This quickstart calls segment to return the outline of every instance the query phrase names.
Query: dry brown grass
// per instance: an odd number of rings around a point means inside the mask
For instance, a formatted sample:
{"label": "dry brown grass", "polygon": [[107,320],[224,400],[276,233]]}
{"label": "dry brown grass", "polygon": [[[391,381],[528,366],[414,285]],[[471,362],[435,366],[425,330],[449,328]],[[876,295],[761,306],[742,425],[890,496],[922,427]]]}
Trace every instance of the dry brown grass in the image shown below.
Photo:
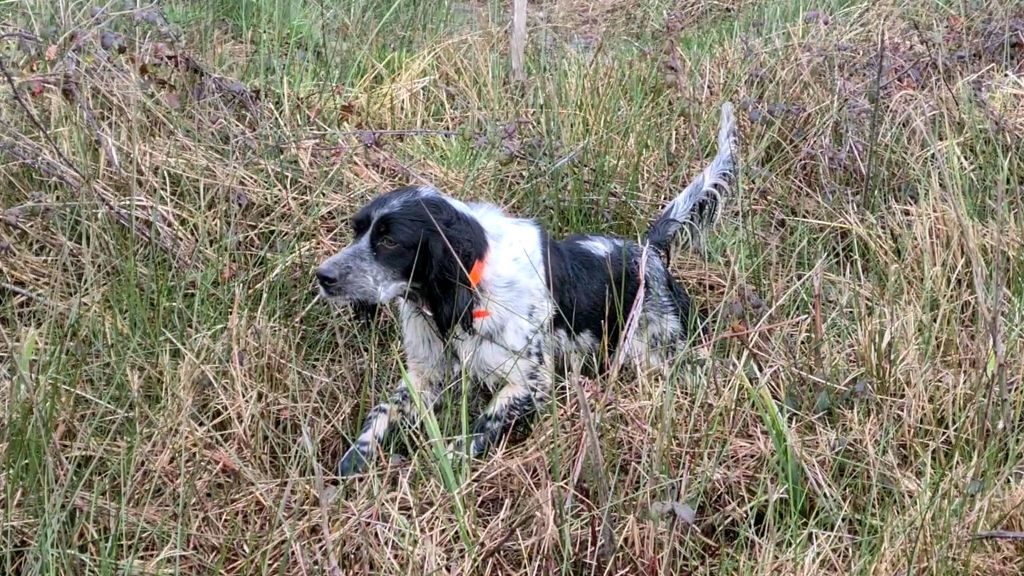
{"label": "dry brown grass", "polygon": [[[1024,197],[1024,11],[1009,3],[920,7],[893,1],[825,5],[816,10],[752,3],[532,2],[524,93],[507,90],[508,15],[469,2],[442,18],[434,7],[397,10],[369,1],[338,10],[297,2],[261,2],[241,17],[232,4],[169,5],[170,24],[151,8],[19,6],[1,28],[0,56],[11,82],[0,93],[0,345],[2,569],[8,573],[444,574],[913,573],[1017,574],[1023,569],[1019,542],[971,537],[985,530],[1024,531],[1021,454]],[[391,315],[367,324],[314,300],[311,266],[346,241],[344,220],[354,207],[389,185],[427,181],[460,196],[494,200],[559,232],[585,229],[634,234],[704,161],[718,105],[727,97],[742,108],[742,183],[703,253],[681,256],[675,269],[703,306],[721,314],[714,335],[670,378],[575,379],[525,443],[508,446],[445,481],[426,437],[367,477],[338,485],[331,471],[366,410],[396,379],[400,354]],[[438,416],[444,434],[458,430],[458,399]]]}

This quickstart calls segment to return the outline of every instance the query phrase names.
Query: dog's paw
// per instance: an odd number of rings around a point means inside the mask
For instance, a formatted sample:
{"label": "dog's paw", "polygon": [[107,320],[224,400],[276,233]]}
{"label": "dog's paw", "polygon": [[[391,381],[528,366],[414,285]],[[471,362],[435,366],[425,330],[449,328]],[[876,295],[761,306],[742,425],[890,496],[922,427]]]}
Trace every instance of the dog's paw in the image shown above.
{"label": "dog's paw", "polygon": [[447,449],[447,454],[450,459],[455,460],[463,460],[477,458],[484,454],[485,448],[482,439],[479,435],[472,435],[466,438],[458,437],[449,443]]}
{"label": "dog's paw", "polygon": [[345,454],[342,458],[338,466],[338,475],[341,477],[349,477],[366,471],[369,466],[369,461],[364,451],[360,449],[358,444],[352,446]]}
{"label": "dog's paw", "polygon": [[464,458],[466,453],[465,450],[465,442],[460,436],[447,444],[446,451],[446,455],[450,461],[455,461]]}

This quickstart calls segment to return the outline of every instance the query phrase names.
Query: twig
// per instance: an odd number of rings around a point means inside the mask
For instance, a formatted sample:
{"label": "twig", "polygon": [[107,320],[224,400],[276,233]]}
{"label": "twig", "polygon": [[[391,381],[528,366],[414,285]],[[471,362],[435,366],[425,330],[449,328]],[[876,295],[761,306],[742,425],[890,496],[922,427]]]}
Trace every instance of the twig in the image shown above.
{"label": "twig", "polygon": [[511,525],[506,528],[504,534],[481,551],[478,557],[473,560],[473,565],[478,568],[485,565],[487,561],[505,545],[517,532],[521,528],[534,518],[535,513],[539,509],[539,505],[533,504],[526,510],[519,513],[519,517],[513,521]]}
{"label": "twig", "polygon": [[992,271],[993,301],[990,311],[990,324],[989,329],[995,366],[992,376],[995,384],[990,394],[999,393],[1002,406],[1004,431],[1012,430],[1013,418],[1010,395],[1007,383],[1007,372],[1005,354],[1005,344],[1001,337],[1002,311],[1002,304],[1004,288],[1003,269],[1005,265],[1004,254],[1006,254],[1004,234],[1007,228],[1006,218],[1006,178],[1004,177],[997,183],[996,187],[1000,218],[997,226],[996,245],[993,255]]}
{"label": "twig", "polygon": [[[34,153],[27,147],[11,141],[4,142],[0,140],[0,152],[4,152],[47,176],[55,179],[73,190],[80,191],[87,188],[96,196],[107,211],[114,216],[117,220],[147,241],[153,242],[154,238],[148,229],[143,226],[141,222],[135,220],[130,212],[116,205],[113,200],[113,193],[106,189],[100,184],[85,181],[75,166],[70,164],[59,164],[47,158],[38,152]],[[164,241],[156,241],[160,246],[173,255],[177,252],[177,247]],[[59,149],[55,148],[56,155],[64,157]]]}
{"label": "twig", "polygon": [[907,75],[917,64],[930,59],[928,56],[921,56],[903,68],[900,72],[895,74],[879,87],[881,88],[885,88]]}
{"label": "twig", "polygon": [[960,103],[956,95],[952,89],[943,73],[941,64],[936,56],[932,44],[928,41],[915,20],[911,20],[911,25],[915,30],[921,42],[929,52],[930,59],[934,61],[939,70],[939,76],[947,92],[954,102],[958,116],[960,111]]}
{"label": "twig", "polygon": [[[596,480],[598,491],[602,506],[601,532],[598,553],[606,563],[613,561],[616,545],[610,517],[611,507],[611,500],[610,487],[605,474],[606,468],[597,433],[587,400],[578,379],[573,379],[573,387],[576,393],[582,420],[585,428],[585,435],[588,441],[589,447],[588,452],[592,455],[591,471]],[[605,569],[609,568],[606,564]]]}
{"label": "twig", "polygon": [[[165,61],[181,66],[188,72],[198,76],[200,80],[221,93],[229,94],[241,101],[250,114],[256,117],[258,110],[258,99],[249,88],[239,81],[224,77],[208,71],[199,61],[186,54],[172,54],[164,57]],[[200,100],[205,96],[202,82],[197,89],[197,96]]]}
{"label": "twig", "polygon": [[[29,147],[12,140],[6,142],[0,141],[0,151],[4,151],[19,160],[49,176],[55,178],[70,188],[79,191],[86,189],[94,195],[109,213],[133,232],[148,242],[154,242],[171,255],[177,263],[182,263],[181,242],[174,233],[156,223],[160,235],[155,239],[145,225],[145,219],[136,218],[131,212],[117,205],[114,200],[116,195],[102,183],[89,180],[53,139],[49,131],[36,116],[18,90],[17,85],[4,60],[0,57],[0,70],[11,90],[12,95],[19,107],[52,151],[58,161],[54,161],[37,152],[33,152]],[[163,231],[173,236],[171,241],[163,237]]]}
{"label": "twig", "polygon": [[809,315],[803,315],[795,318],[744,330],[737,330],[718,335],[699,346],[703,348],[709,348],[720,341],[735,338],[748,336],[764,332],[768,332],[774,329],[793,324],[797,324],[806,321]]}
{"label": "twig", "polygon": [[878,60],[876,72],[875,88],[872,93],[874,99],[870,124],[870,140],[864,184],[861,201],[863,209],[867,209],[874,203],[869,203],[869,198],[873,198],[872,193],[872,181],[875,152],[878,142],[878,119],[881,102],[881,82],[884,69],[885,47],[885,31],[883,27],[879,33],[877,56]]}
{"label": "twig", "polygon": [[[586,436],[589,446],[588,452],[592,455],[592,475],[597,479],[597,486],[602,505],[600,541],[598,547],[598,553],[605,565],[606,570],[614,560],[614,554],[616,547],[615,537],[611,519],[611,489],[605,473],[606,467],[596,430],[586,397],[577,379],[573,379],[573,386],[576,392]],[[642,252],[639,267],[639,283],[636,296],[629,313],[610,372],[609,380],[614,381],[626,360],[630,342],[637,330],[644,299],[646,266],[649,249],[645,244]]]}
{"label": "twig", "polygon": [[15,38],[20,40],[24,40],[36,43],[40,43],[43,41],[37,36],[24,30],[16,30],[16,31],[0,34],[0,41]]}
{"label": "twig", "polygon": [[609,381],[614,381],[626,359],[627,352],[630,348],[629,343],[633,338],[638,325],[644,300],[645,288],[646,266],[649,250],[649,246],[645,244],[642,251],[639,265],[638,284],[636,296],[631,308],[623,331],[619,341],[619,346],[610,371]]}
{"label": "twig", "polygon": [[985,531],[974,534],[971,538],[972,540],[989,539],[995,539],[1019,541],[1024,540],[1024,532],[1001,530],[995,530],[993,531]]}
{"label": "twig", "polygon": [[[356,130],[332,133],[339,136],[413,136],[434,135],[448,137],[453,137],[458,135],[457,131],[428,129],[410,129],[374,130],[367,129],[363,130]],[[324,149],[337,148],[336,147],[323,147],[318,149]]]}
{"label": "twig", "polygon": [[77,189],[81,189],[81,183],[70,175],[66,174],[61,168],[49,159],[39,154],[34,154],[23,146],[13,141],[0,141],[0,153],[4,153],[29,166],[46,176],[57,180],[70,188]]}
{"label": "twig", "polygon": [[[334,548],[334,544],[331,532],[329,518],[330,518],[329,501],[333,498],[329,495],[325,485],[322,470],[319,465],[314,465],[314,485],[317,491],[320,514],[320,529],[323,535],[327,561],[327,573],[331,576],[341,576],[341,571]],[[308,428],[303,423],[302,432],[302,444],[312,456],[315,452]]]}
{"label": "twig", "polygon": [[49,300],[45,297],[29,290],[4,282],[0,282],[0,288],[30,299],[36,300],[44,304],[48,304]]}
{"label": "twig", "polygon": [[0,57],[0,73],[2,73],[12,92],[12,96],[31,122],[64,165],[73,172],[83,183],[86,179],[74,164],[63,152],[52,138],[49,132],[36,117],[19,92],[15,81],[8,69],[4,60]]}

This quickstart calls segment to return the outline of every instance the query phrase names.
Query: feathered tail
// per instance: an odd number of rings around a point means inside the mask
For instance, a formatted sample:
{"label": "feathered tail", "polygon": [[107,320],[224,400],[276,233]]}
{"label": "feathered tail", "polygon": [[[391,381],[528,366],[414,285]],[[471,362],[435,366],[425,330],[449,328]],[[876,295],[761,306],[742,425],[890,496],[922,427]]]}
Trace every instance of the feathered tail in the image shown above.
{"label": "feathered tail", "polygon": [[647,242],[668,258],[672,243],[684,225],[688,226],[687,233],[698,233],[710,227],[719,217],[724,196],[735,182],[736,168],[734,155],[737,142],[737,131],[736,122],[731,103],[727,102],[722,105],[718,141],[718,150],[716,156],[697,178],[692,181],[678,196],[669,203],[661,214],[651,225],[647,234]]}

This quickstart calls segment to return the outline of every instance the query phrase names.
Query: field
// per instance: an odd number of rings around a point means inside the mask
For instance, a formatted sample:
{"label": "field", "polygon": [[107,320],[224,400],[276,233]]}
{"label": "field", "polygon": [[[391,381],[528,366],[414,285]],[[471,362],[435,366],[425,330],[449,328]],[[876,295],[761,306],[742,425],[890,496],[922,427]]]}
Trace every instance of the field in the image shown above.
{"label": "field", "polygon": [[[524,81],[511,77],[511,2],[224,0],[160,2],[0,0],[0,574],[985,574],[1024,573],[1024,482],[1024,5],[1012,0],[529,1]],[[526,442],[511,443],[466,466],[433,450],[462,429],[466,395],[454,394],[426,430],[409,433],[370,474],[339,482],[334,469],[370,407],[390,390],[402,370],[397,324],[390,310],[366,318],[318,300],[311,270],[349,240],[347,219],[359,204],[395,185],[430,183],[459,198],[491,200],[560,234],[591,230],[635,237],[713,154],[719,107],[728,99],[740,115],[740,178],[715,229],[673,262],[679,277],[716,323],[673,376],[571,377]]]}

